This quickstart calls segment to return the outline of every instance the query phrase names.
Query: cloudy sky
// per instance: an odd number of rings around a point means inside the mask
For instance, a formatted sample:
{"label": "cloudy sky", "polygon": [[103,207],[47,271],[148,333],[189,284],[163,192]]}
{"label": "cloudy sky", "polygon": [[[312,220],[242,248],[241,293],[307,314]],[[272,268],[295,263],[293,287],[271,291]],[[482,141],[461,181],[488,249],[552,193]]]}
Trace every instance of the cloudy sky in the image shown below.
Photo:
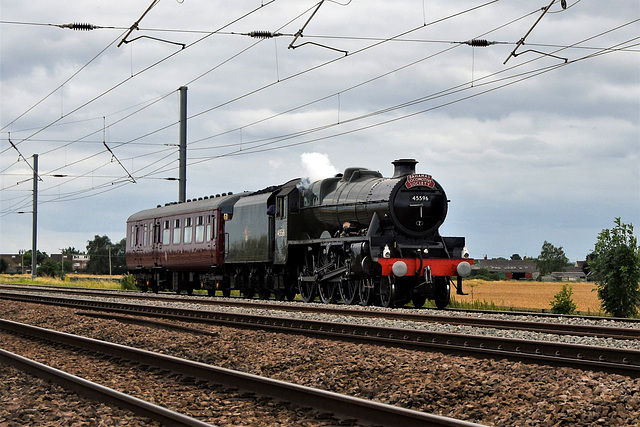
{"label": "cloudy sky", "polygon": [[[188,86],[188,150],[187,199],[230,191],[255,190],[297,177],[320,178],[352,166],[368,167],[390,177],[395,158],[416,158],[419,173],[429,173],[443,185],[451,202],[442,235],[465,236],[472,257],[538,256],[544,240],[562,247],[571,261],[585,259],[602,229],[612,227],[616,216],[640,229],[640,7],[639,1],[579,0],[556,1],[542,14],[551,1],[512,0],[508,1],[354,0],[242,0],[231,2],[195,0],[94,0],[89,2],[0,0],[1,109],[0,126],[0,254],[31,248],[32,172],[33,154],[39,155],[38,249],[51,254],[70,246],[83,250],[94,235],[108,235],[114,243],[125,236],[125,221],[131,213],[178,199],[178,178],[179,87]],[[64,27],[75,22],[98,27],[89,31]]]}

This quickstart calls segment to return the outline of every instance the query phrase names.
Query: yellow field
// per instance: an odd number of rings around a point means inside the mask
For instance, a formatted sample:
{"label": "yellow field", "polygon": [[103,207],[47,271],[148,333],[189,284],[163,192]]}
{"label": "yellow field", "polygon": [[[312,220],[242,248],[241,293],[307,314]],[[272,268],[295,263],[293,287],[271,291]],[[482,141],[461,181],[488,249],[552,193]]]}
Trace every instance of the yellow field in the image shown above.
{"label": "yellow field", "polygon": [[491,303],[500,306],[519,308],[545,309],[550,310],[554,295],[562,289],[563,283],[571,287],[573,291],[572,298],[573,302],[577,304],[577,311],[598,314],[602,311],[600,307],[600,301],[597,296],[597,292],[591,290],[595,289],[595,284],[591,282],[546,282],[524,281],[498,281],[466,280],[463,284],[463,290],[470,295],[464,296],[454,294],[456,289],[452,289],[452,298],[458,301],[470,303],[476,301]]}

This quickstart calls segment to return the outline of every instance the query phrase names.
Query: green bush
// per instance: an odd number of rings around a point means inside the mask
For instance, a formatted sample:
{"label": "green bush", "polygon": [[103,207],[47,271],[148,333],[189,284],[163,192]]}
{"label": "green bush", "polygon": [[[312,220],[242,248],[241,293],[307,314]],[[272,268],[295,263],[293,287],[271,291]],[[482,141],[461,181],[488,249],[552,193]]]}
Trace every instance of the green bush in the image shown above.
{"label": "green bush", "polygon": [[135,277],[132,275],[125,275],[120,281],[121,289],[126,290],[137,290]]}
{"label": "green bush", "polygon": [[577,306],[572,299],[572,287],[565,285],[563,285],[562,289],[554,295],[554,300],[550,301],[551,307],[551,312],[555,314],[574,314]]}
{"label": "green bush", "polygon": [[48,259],[41,263],[41,265],[37,269],[37,275],[40,276],[53,277],[60,276],[61,269],[59,264],[50,259]]}

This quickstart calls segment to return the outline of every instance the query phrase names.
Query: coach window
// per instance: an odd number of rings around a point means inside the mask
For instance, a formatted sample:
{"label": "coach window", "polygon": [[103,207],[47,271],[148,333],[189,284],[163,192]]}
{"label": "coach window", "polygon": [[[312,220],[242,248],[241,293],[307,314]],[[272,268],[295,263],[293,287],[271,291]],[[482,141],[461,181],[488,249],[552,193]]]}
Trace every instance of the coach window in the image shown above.
{"label": "coach window", "polygon": [[192,218],[190,217],[185,219],[184,238],[184,243],[186,244],[191,243],[192,239],[193,228],[192,225]]}
{"label": "coach window", "polygon": [[170,225],[170,221],[166,220],[163,225],[163,236],[162,243],[166,245],[171,243],[170,242],[171,234]]}
{"label": "coach window", "polygon": [[130,239],[130,246],[132,249],[135,245],[135,226],[133,225],[131,226]]}
{"label": "coach window", "polygon": [[212,240],[214,238],[215,228],[215,217],[212,215],[207,215],[206,220],[206,238],[207,242]]}
{"label": "coach window", "polygon": [[148,233],[148,224],[144,224],[143,235],[143,246],[146,247],[147,245],[148,239],[147,241]]}
{"label": "coach window", "polygon": [[172,243],[175,244],[179,244],[181,241],[181,236],[180,219],[175,219],[174,222],[173,235],[173,239]]}
{"label": "coach window", "polygon": [[197,217],[196,218],[196,224],[195,239],[196,243],[200,243],[204,242],[204,218],[203,216],[199,216]]}

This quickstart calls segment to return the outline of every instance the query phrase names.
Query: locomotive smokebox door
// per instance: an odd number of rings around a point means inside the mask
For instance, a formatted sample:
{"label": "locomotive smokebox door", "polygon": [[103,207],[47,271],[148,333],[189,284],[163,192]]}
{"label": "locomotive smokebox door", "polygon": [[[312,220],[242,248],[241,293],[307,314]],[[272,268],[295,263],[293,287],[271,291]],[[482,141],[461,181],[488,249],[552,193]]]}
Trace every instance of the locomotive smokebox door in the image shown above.
{"label": "locomotive smokebox door", "polygon": [[447,197],[443,189],[430,175],[414,173],[399,181],[393,190],[390,205],[390,212],[396,226],[409,236],[423,236],[436,231],[444,221],[447,213]]}

